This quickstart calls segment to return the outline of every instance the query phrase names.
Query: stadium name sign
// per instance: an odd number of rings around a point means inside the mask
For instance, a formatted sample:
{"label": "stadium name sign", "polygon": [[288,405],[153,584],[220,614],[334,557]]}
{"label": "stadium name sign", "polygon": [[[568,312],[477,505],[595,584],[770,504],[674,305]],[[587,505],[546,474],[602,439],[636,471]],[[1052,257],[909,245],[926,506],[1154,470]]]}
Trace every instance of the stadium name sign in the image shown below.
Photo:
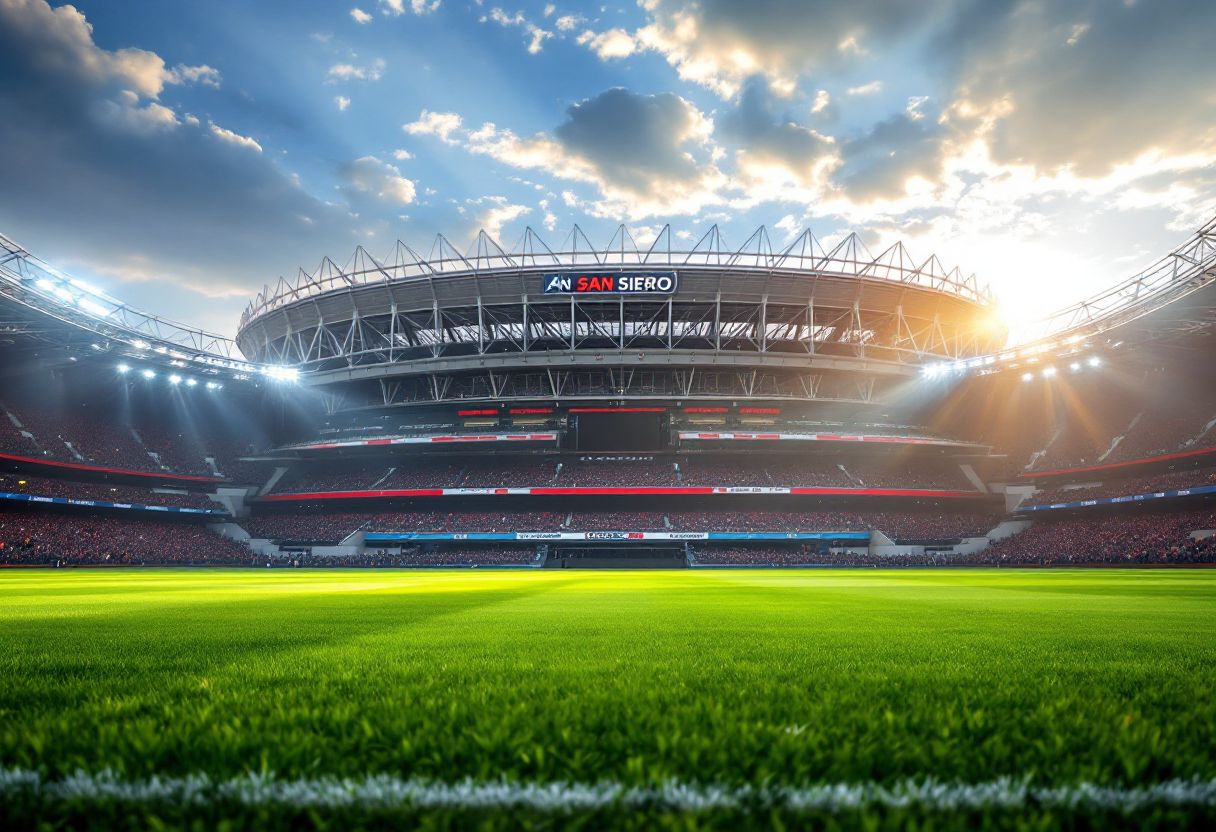
{"label": "stadium name sign", "polygon": [[612,273],[549,274],[544,276],[544,294],[619,294],[642,295],[674,295],[678,288],[678,275],[674,272]]}

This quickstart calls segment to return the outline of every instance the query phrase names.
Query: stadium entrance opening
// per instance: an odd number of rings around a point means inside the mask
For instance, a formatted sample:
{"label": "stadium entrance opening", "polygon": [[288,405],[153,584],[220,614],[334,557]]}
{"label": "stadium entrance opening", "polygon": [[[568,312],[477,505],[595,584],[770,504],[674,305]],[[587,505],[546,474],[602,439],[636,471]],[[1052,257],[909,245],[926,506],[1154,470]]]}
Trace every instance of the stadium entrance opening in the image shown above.
{"label": "stadium entrance opening", "polygon": [[556,546],[544,563],[545,568],[588,569],[660,569],[687,568],[688,564],[685,550],[680,546]]}
{"label": "stadium entrance opening", "polygon": [[580,413],[575,416],[574,434],[575,442],[574,450],[597,452],[650,452],[664,450],[669,440],[664,414],[652,412],[638,413]]}

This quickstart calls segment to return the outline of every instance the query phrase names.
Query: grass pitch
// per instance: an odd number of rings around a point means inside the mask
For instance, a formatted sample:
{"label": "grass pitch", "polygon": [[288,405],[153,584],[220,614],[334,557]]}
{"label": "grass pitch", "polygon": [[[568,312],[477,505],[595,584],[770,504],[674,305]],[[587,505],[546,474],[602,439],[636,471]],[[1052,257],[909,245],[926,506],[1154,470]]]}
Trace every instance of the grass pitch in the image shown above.
{"label": "grass pitch", "polygon": [[[710,571],[592,573],[468,570],[445,572],[195,570],[19,571],[0,572],[0,775],[0,825],[18,828],[44,821],[82,826],[401,826],[766,826],[794,822],[866,828],[1210,825],[1216,816],[1216,572],[1199,570],[957,571]],[[1192,798],[1144,803],[1043,797],[1047,789],[1105,787],[1114,796],[1168,781],[1191,781]],[[290,798],[290,784],[345,790],[378,774],[416,790],[400,800]],[[907,783],[1022,788],[1021,800],[902,800],[892,796]],[[207,797],[61,786],[76,773],[121,784],[204,779]],[[801,805],[788,795],[822,786],[863,789],[862,799]],[[461,784],[468,790],[495,786],[500,797],[419,798],[418,784]],[[214,786],[235,779],[283,787],[256,799]],[[553,799],[515,801],[510,790],[539,786]],[[597,803],[564,794],[620,786]]]}

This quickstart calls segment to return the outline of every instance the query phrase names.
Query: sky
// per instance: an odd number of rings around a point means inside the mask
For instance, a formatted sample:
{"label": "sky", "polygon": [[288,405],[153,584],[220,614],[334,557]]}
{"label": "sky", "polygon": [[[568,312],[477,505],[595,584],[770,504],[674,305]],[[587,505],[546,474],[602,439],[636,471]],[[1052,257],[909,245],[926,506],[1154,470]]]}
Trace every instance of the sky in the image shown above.
{"label": "sky", "polygon": [[263,285],[316,268],[324,255],[343,266],[359,245],[383,258],[400,238],[425,256],[438,232],[464,250],[483,228],[509,251],[529,225],[556,248],[577,223],[600,246],[624,223],[642,248],[667,224],[690,247],[714,225],[736,246],[765,224],[778,247],[808,228],[828,245],[855,230],[875,255],[901,239],[918,260],[933,255],[993,288],[1007,321],[1033,320],[1130,276],[1188,237],[1216,212],[1216,6],[1209,0],[699,0],[647,0],[614,4],[432,0],[301,2],[86,0],[72,7],[34,0],[0,0],[0,231],[51,263],[144,310],[232,336],[241,312]]}

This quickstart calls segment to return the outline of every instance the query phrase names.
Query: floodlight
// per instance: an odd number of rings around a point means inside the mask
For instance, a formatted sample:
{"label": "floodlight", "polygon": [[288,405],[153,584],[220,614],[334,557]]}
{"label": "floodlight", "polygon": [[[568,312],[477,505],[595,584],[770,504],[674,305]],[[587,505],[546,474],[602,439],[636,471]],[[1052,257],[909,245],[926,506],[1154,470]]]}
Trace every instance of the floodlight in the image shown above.
{"label": "floodlight", "polygon": [[1098,357],[1094,356],[1094,357],[1089,358],[1088,362],[1089,366],[1094,367],[1099,366],[1101,362]]}
{"label": "floodlight", "polygon": [[217,383],[212,381],[208,381],[205,385],[207,389],[212,390],[219,389],[221,385]]}
{"label": "floodlight", "polygon": [[1081,368],[1081,364],[1076,362],[1070,363],[1070,370],[1077,373]]}
{"label": "floodlight", "polygon": [[142,370],[142,374],[145,378],[150,379],[155,376],[155,372],[149,369]]}
{"label": "floodlight", "polygon": [[169,377],[170,384],[178,384],[182,381],[182,377],[178,375],[174,374]]}
{"label": "floodlight", "polygon": [[188,378],[186,381],[187,386],[188,386],[192,387],[197,385],[197,381],[196,380],[192,378]]}
{"label": "floodlight", "polygon": [[1056,373],[1056,369],[1053,367],[1048,367],[1043,369],[1042,374],[1045,378],[1053,377]]}
{"label": "floodlight", "polygon": [[117,366],[118,373],[126,374],[131,368],[125,364],[121,364]]}
{"label": "floodlight", "polygon": [[1024,373],[1022,377],[1023,382],[1027,382],[1033,380],[1034,376],[1032,373]]}

